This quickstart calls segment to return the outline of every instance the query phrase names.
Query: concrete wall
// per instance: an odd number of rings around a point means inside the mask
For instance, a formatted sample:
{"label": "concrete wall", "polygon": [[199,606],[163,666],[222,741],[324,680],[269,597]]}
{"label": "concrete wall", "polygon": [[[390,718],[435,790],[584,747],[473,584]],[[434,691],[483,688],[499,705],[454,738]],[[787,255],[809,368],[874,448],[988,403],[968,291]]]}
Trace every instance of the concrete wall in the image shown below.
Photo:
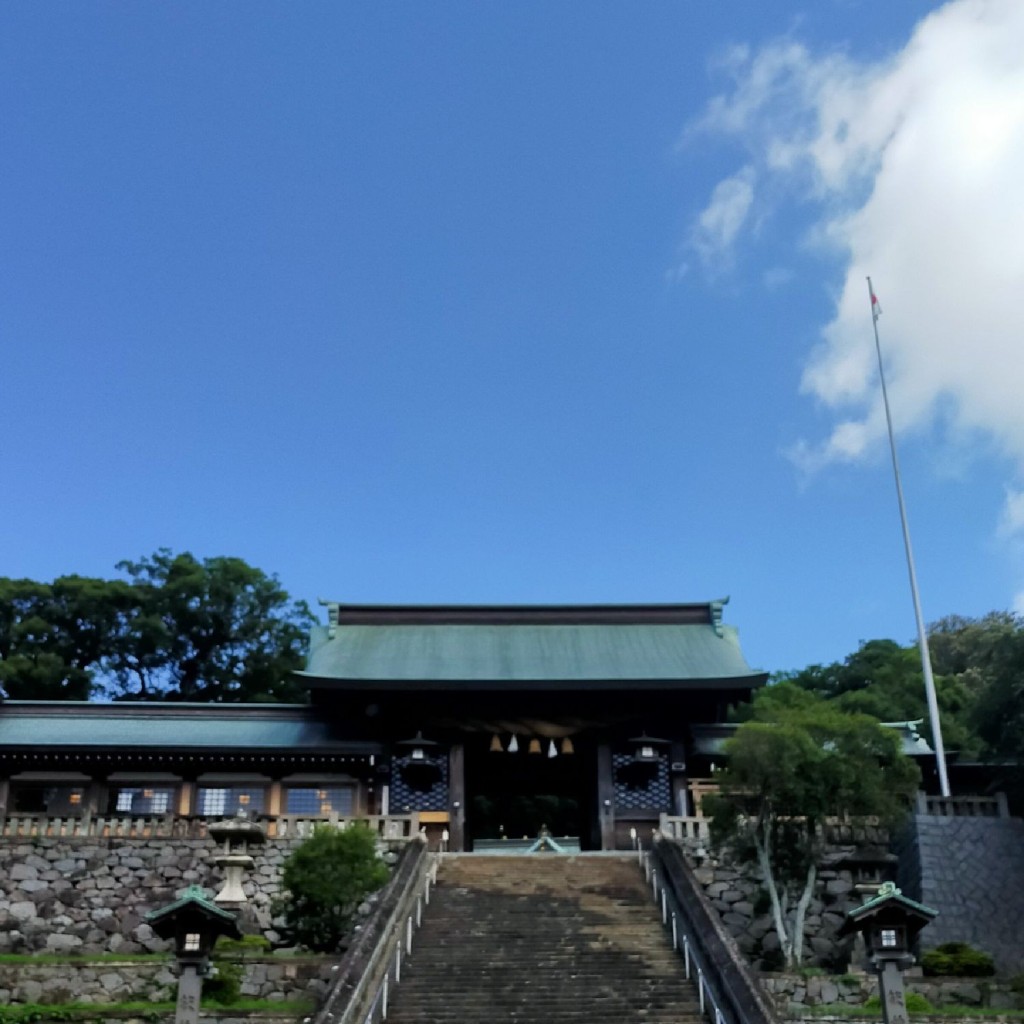
{"label": "concrete wall", "polygon": [[993,955],[1001,974],[1024,971],[1024,821],[1012,817],[945,817],[915,813],[901,841],[899,883],[905,894],[939,911],[939,915],[922,933],[923,950],[950,941],[964,941]]}

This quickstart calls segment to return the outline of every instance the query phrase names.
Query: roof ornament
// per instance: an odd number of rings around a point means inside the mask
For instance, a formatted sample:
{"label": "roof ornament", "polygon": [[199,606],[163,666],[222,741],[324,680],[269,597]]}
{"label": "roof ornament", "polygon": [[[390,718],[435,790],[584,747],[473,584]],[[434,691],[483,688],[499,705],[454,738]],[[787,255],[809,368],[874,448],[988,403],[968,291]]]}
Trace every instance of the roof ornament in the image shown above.
{"label": "roof ornament", "polygon": [[334,639],[335,637],[340,618],[340,602],[333,602],[322,598],[318,598],[318,605],[328,608],[328,639]]}
{"label": "roof ornament", "polygon": [[723,598],[709,602],[711,617],[711,624],[716,634],[720,637],[724,637],[724,630],[722,624],[724,605],[728,603],[730,599],[729,595]]}

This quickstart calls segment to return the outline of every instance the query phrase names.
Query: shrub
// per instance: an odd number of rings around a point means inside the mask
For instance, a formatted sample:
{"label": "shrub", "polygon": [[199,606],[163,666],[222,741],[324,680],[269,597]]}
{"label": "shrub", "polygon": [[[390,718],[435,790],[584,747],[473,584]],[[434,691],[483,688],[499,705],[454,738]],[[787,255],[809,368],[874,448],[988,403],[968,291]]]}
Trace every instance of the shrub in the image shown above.
{"label": "shrub", "polygon": [[[935,1007],[920,993],[909,991],[905,994],[906,1007],[909,1013],[916,1013],[929,1014],[935,1012]],[[868,999],[863,1005],[863,1009],[871,1013],[879,1012],[881,1008],[880,998],[876,995]]]}
{"label": "shrub", "polygon": [[248,934],[239,939],[232,939],[222,935],[216,943],[214,955],[218,957],[224,955],[238,955],[242,956],[251,955],[257,956],[268,953],[271,948],[271,942],[262,935]]}
{"label": "shrub", "polygon": [[228,961],[218,961],[214,966],[209,975],[203,979],[202,988],[202,998],[212,1000],[224,1006],[233,1004],[240,998],[243,973],[243,968],[241,964]]}
{"label": "shrub", "polygon": [[921,965],[926,975],[932,976],[939,975],[961,977],[987,977],[995,974],[995,967],[993,959],[989,954],[975,949],[965,942],[949,942],[941,945],[924,953],[921,959]]}
{"label": "shrub", "polygon": [[381,887],[388,879],[388,869],[377,855],[375,834],[363,826],[355,825],[340,829],[327,825],[317,827],[309,838],[296,849],[283,865],[282,880],[285,893],[276,908],[284,917],[287,930],[294,941],[312,950],[332,953],[342,948],[358,905],[370,893]]}

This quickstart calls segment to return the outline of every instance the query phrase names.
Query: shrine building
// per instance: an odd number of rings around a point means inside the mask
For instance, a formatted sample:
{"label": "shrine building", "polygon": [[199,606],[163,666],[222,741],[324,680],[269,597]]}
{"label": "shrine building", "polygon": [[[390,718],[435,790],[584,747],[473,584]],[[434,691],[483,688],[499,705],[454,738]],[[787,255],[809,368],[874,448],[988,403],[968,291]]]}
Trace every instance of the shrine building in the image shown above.
{"label": "shrine building", "polygon": [[144,834],[146,828],[187,835],[196,823],[241,812],[267,822],[271,834],[285,834],[299,821],[375,818],[399,829],[425,829],[433,842],[454,850],[509,849],[546,831],[571,850],[628,848],[632,832],[650,832],[663,816],[700,817],[700,799],[728,733],[727,712],[766,682],[767,674],[750,669],[741,651],[735,628],[723,623],[723,601],[695,604],[492,606],[393,606],[328,604],[328,622],[312,630],[307,667],[297,675],[311,694],[307,705],[135,702],[107,703],[7,701],[0,704],[0,835],[39,834],[40,821],[59,822],[60,834]]}

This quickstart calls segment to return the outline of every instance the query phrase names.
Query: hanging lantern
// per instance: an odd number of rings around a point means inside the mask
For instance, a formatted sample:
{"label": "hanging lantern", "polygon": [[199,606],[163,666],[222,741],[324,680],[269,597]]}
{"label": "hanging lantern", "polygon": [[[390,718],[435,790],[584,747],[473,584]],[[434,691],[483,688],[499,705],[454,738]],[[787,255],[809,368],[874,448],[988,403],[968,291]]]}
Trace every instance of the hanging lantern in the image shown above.
{"label": "hanging lantern", "polygon": [[514,753],[518,752],[519,746],[517,736],[513,732],[511,739],[507,748],[507,752]]}
{"label": "hanging lantern", "polygon": [[558,752],[555,744],[553,740],[549,740],[549,745],[547,753],[548,758],[553,758],[557,756]]}
{"label": "hanging lantern", "polygon": [[658,746],[669,746],[669,740],[648,736],[645,731],[641,736],[630,738],[628,742],[636,746],[633,761],[642,762],[653,762],[659,759]]}
{"label": "hanging lantern", "polygon": [[495,733],[492,736],[490,743],[490,752],[503,752],[502,744],[499,735]]}
{"label": "hanging lantern", "polygon": [[440,746],[437,742],[432,740],[426,739],[422,736],[422,732],[418,730],[415,737],[408,740],[398,741],[395,745],[399,747],[409,748],[409,759],[416,761],[423,761],[427,759],[427,748]]}
{"label": "hanging lantern", "polygon": [[564,737],[561,743],[561,753],[564,755],[571,755],[575,753],[573,742],[570,737]]}
{"label": "hanging lantern", "polygon": [[541,754],[541,744],[538,738],[535,737],[529,740],[528,751],[529,754]]}

